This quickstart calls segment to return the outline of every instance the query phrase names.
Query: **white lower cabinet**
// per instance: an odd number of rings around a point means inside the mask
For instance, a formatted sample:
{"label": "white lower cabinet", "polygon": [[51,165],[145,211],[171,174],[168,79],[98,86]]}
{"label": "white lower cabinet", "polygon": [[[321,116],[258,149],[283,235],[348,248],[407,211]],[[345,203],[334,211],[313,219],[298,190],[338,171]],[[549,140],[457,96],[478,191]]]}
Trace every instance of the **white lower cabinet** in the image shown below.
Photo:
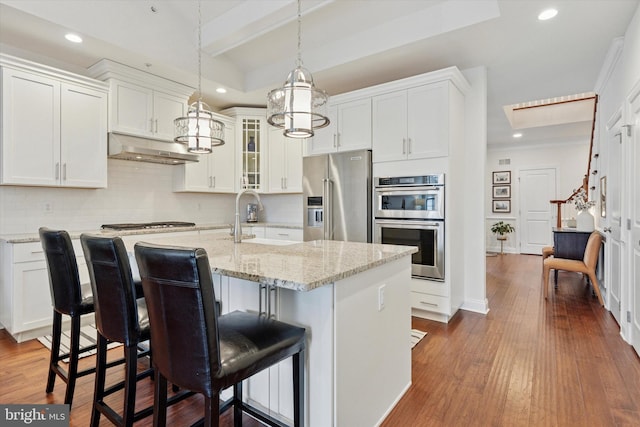
{"label": "white lower cabinet", "polygon": [[444,322],[448,322],[458,309],[461,302],[456,299],[451,297],[451,285],[445,282],[416,279],[411,278],[411,299],[412,315],[423,318]]}
{"label": "white lower cabinet", "polygon": [[[221,301],[223,314],[237,310],[255,313],[269,311],[269,306],[272,313],[278,320],[306,328],[308,332],[307,338],[305,392],[306,402],[314,401],[319,411],[312,413],[305,409],[307,419],[311,420],[311,425],[323,426],[331,424],[331,414],[321,409],[331,407],[330,401],[333,391],[333,382],[331,378],[324,378],[320,375],[314,376],[318,372],[331,372],[332,361],[325,351],[333,347],[333,286],[322,287],[309,292],[302,292],[279,288],[271,290],[270,304],[265,297],[260,300],[260,287],[258,283],[214,274],[214,287],[217,299]],[[244,382],[243,387],[244,400],[288,424],[292,424],[293,414],[293,392],[292,359],[288,358],[280,363],[253,376]],[[222,392],[222,398],[226,399],[232,396],[232,388]],[[309,386],[312,380],[315,387]],[[317,331],[311,336],[311,330]]]}
{"label": "white lower cabinet", "polygon": [[303,229],[298,229],[279,227],[265,227],[265,238],[270,239],[285,240],[298,241],[303,242]]}
{"label": "white lower cabinet", "polygon": [[[47,266],[44,253],[40,242],[16,243],[3,242],[0,247],[1,261],[0,288],[2,299],[0,310],[0,322],[18,343],[20,342],[51,333],[53,313]],[[89,283],[88,272],[79,240],[73,240],[81,283]]]}

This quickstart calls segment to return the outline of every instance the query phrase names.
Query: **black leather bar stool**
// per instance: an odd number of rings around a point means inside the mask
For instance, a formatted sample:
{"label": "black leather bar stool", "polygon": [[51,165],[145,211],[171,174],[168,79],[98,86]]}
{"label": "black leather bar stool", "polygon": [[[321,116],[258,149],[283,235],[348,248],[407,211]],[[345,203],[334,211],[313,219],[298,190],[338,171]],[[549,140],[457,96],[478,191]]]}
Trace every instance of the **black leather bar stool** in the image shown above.
{"label": "black leather bar stool", "polygon": [[[96,324],[98,332],[97,365],[91,426],[98,426],[101,414],[118,426],[131,426],[134,422],[152,414],[153,406],[135,412],[136,382],[152,375],[153,370],[149,368],[140,373],[137,372],[137,358],[149,354],[149,351],[139,352],[139,344],[150,339],[149,319],[144,298],[137,298],[128,257],[123,241],[118,237],[105,237],[82,234],[81,241],[89,272],[94,297]],[[106,389],[105,381],[107,362],[107,342],[119,342],[124,344],[125,372],[125,380]],[[124,388],[124,406],[123,415],[119,414],[104,401],[105,397]]]}
{"label": "black leather bar stool", "polygon": [[[304,418],[304,373],[305,329],[262,316],[237,311],[220,316],[215,303],[212,277],[207,255],[204,249],[181,248],[139,243],[134,246],[149,313],[154,354],[153,364],[156,372],[154,400],[154,427],[166,426],[166,410],[167,380],[183,388],[203,394],[205,398],[204,426],[219,426],[219,414],[234,405],[234,426],[241,426],[243,411],[271,426],[283,426],[281,422],[242,401],[242,381],[259,372],[289,357],[293,358],[294,405],[294,426],[302,426]],[[219,391],[234,385],[234,396],[220,407]]]}
{"label": "black leather bar stool", "polygon": [[[80,338],[81,316],[95,312],[90,284],[82,285],[79,278],[78,268],[75,254],[69,234],[63,230],[54,230],[44,227],[40,227],[39,234],[48,269],[50,287],[53,310],[52,345],[46,389],[46,393],[51,393],[54,388],[56,376],[60,376],[63,381],[67,384],[64,403],[71,407],[77,378],[91,374],[95,372],[95,367],[78,371],[78,359],[81,354],[96,349],[94,344],[80,349]],[[63,314],[71,317],[71,323],[69,353],[60,354],[62,319]],[[69,357],[68,371],[61,367],[59,362]]]}

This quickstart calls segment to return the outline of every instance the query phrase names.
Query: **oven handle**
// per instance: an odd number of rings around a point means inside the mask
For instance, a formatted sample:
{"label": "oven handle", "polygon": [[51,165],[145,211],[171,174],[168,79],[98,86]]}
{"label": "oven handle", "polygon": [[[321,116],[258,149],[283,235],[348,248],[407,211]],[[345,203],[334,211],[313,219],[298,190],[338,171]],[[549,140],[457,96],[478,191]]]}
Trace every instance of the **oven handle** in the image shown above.
{"label": "oven handle", "polygon": [[426,192],[438,192],[442,189],[439,187],[431,187],[427,188],[416,189],[414,188],[410,190],[405,188],[401,189],[392,189],[394,190],[386,189],[376,189],[375,192],[377,196],[384,196],[407,195],[425,195]]}
{"label": "oven handle", "polygon": [[375,187],[375,192],[394,192],[398,191],[405,192],[412,192],[419,191],[417,192],[428,191],[440,191],[445,186],[439,185],[437,186],[381,186]]}
{"label": "oven handle", "polygon": [[[375,224],[391,225],[408,226],[406,225],[413,226],[418,226],[418,228],[439,227],[444,224],[444,221],[431,222],[407,220],[399,220],[379,219],[375,219]],[[401,228],[407,228],[406,226]]]}

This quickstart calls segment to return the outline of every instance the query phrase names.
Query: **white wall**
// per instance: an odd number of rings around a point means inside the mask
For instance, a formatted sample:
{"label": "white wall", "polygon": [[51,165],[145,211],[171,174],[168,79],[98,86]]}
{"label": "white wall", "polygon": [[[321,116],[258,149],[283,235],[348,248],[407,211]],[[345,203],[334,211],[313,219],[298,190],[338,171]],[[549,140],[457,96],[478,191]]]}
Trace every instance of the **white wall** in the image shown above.
{"label": "white wall", "polygon": [[464,256],[465,280],[463,309],[486,313],[489,309],[486,294],[486,285],[485,236],[483,232],[484,219],[476,207],[482,206],[486,191],[482,181],[486,168],[484,160],[487,154],[487,70],[484,66],[461,71],[471,85],[471,89],[465,98],[465,122],[464,185],[466,189],[464,224]]}
{"label": "white wall", "polygon": [[[523,147],[501,148],[489,148],[487,155],[487,164],[485,180],[487,189],[485,199],[485,227],[487,250],[492,251],[500,250],[500,246],[495,237],[489,230],[490,226],[497,221],[502,220],[515,226],[516,230],[505,243],[505,252],[519,252],[519,232],[518,215],[521,195],[519,189],[518,172],[523,169],[540,168],[554,168],[556,172],[556,199],[567,199],[581,184],[586,171],[589,154],[589,139],[583,141],[563,143],[556,145],[547,145]],[[492,171],[511,171],[511,214],[497,214],[492,212]],[[573,204],[564,204],[562,210],[563,218],[575,218],[576,212]],[[510,164],[505,166],[498,163],[502,159],[510,159]],[[550,207],[555,210],[555,204]]]}
{"label": "white wall", "polygon": [[[97,229],[105,223],[164,221],[188,221],[200,224],[232,223],[234,216],[235,194],[222,194],[172,193],[172,166],[108,159],[108,189],[74,189],[38,187],[0,186],[0,234],[36,233],[40,225],[78,231]],[[260,214],[260,221],[292,223],[302,224],[301,195],[263,195],[262,199],[265,209]],[[246,204],[252,202],[251,197],[245,196],[239,201],[243,220]]]}
{"label": "white wall", "polygon": [[[619,168],[622,174],[620,184],[621,188],[616,189],[612,187],[613,181],[607,181],[608,194],[620,193],[622,223],[620,228],[621,254],[615,265],[620,262],[619,281],[620,308],[621,313],[628,312],[631,318],[637,317],[637,305],[633,303],[635,296],[640,294],[639,284],[633,277],[633,255],[632,232],[623,225],[632,216],[632,206],[639,194],[633,194],[634,184],[640,181],[640,171],[632,169],[630,159],[633,151],[628,143],[633,139],[623,136],[622,151],[622,164],[614,164],[607,151],[610,144],[606,126],[613,115],[620,111],[622,115],[622,124],[629,124],[631,120],[625,110],[626,98],[631,92],[635,85],[640,84],[640,4],[627,28],[623,41],[617,40],[612,43],[607,62],[603,65],[596,88],[600,96],[600,106],[598,128],[598,142],[602,155],[601,176],[611,176],[614,168]],[[634,336],[632,324],[623,320],[620,324],[620,333],[624,340],[637,347],[640,337]],[[605,263],[605,282],[608,287],[612,286],[606,274],[607,269],[613,265],[612,252],[609,242],[605,242],[605,256],[610,264]],[[600,229],[612,226],[610,214],[605,218],[601,218],[598,225]]]}

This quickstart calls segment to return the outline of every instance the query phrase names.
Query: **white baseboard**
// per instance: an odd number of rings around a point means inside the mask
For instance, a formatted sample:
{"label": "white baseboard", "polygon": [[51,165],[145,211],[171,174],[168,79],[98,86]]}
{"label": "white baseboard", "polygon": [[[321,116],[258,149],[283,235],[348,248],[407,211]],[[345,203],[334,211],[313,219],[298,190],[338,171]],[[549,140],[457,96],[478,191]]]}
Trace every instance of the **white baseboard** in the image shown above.
{"label": "white baseboard", "polygon": [[465,300],[462,305],[461,309],[468,311],[480,313],[485,315],[489,312],[488,299],[482,300]]}

